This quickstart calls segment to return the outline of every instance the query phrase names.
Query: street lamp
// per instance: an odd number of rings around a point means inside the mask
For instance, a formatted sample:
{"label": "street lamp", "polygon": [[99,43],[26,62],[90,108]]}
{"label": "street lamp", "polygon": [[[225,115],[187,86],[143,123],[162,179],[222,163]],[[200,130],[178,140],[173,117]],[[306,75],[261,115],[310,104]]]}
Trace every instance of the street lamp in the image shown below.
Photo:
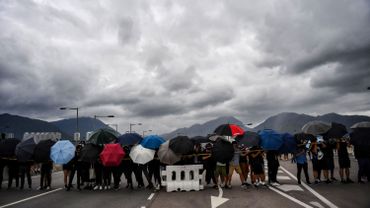
{"label": "street lamp", "polygon": [[142,125],[142,123],[130,123],[129,126],[129,132],[132,133],[132,126],[137,125]]}
{"label": "street lamp", "polygon": [[148,130],[144,130],[142,136],[143,137],[144,137],[146,132],[152,132],[152,130],[150,129]]}
{"label": "street lamp", "polygon": [[78,120],[79,116],[79,108],[77,107],[61,107],[58,109],[63,110],[76,110],[76,131],[78,134],[79,130],[79,124]]}
{"label": "street lamp", "polygon": [[103,115],[105,116],[99,115],[94,115],[95,122],[94,123],[94,131],[95,129],[95,123],[97,122],[97,118],[113,118],[116,116],[112,115]]}

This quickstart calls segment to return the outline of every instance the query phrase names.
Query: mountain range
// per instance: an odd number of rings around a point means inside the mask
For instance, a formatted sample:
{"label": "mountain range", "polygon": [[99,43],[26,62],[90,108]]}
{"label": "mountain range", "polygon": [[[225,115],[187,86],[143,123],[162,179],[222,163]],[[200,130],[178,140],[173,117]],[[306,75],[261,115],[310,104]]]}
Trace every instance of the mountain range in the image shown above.
{"label": "mountain range", "polygon": [[[310,121],[316,120],[320,120],[328,122],[335,122],[343,124],[348,128],[355,123],[365,121],[370,121],[370,116],[352,115],[343,115],[332,113],[316,116],[312,116],[305,114],[300,114],[289,112],[285,112],[270,117],[254,128],[250,128],[240,120],[232,116],[224,117],[220,117],[206,122],[202,124],[195,124],[189,127],[183,127],[162,135],[166,140],[177,136],[178,135],[185,135],[190,137],[199,136],[205,136],[211,133],[220,125],[230,123],[239,125],[246,130],[255,131],[263,129],[273,129],[279,132],[283,132],[294,133],[299,132],[304,124]],[[15,138],[22,138],[25,132],[61,132],[63,138],[73,139],[73,134],[76,130],[76,119],[74,118],[50,122],[9,114],[0,114],[0,132],[10,132],[14,133]],[[100,120],[88,117],[81,117],[79,120],[79,129],[81,134],[81,138],[85,137],[87,132],[93,129],[103,128],[111,128]]]}

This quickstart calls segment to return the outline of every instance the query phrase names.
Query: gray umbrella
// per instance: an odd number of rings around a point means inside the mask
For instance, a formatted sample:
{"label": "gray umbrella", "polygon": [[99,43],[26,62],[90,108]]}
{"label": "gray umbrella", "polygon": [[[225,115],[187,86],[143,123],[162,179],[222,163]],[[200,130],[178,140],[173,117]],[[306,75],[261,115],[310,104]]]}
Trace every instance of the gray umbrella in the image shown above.
{"label": "gray umbrella", "polygon": [[157,153],[159,158],[161,162],[165,164],[169,164],[171,165],[181,160],[181,156],[178,155],[173,152],[169,147],[169,141],[165,141],[159,148],[158,153]]}
{"label": "gray umbrella", "polygon": [[350,127],[351,129],[362,128],[370,128],[370,122],[365,122],[367,121],[363,122],[356,123]]}
{"label": "gray umbrella", "polygon": [[330,127],[331,129],[331,124],[321,121],[311,121],[307,123],[302,127],[302,131],[307,134],[318,135],[324,134],[329,131]]}

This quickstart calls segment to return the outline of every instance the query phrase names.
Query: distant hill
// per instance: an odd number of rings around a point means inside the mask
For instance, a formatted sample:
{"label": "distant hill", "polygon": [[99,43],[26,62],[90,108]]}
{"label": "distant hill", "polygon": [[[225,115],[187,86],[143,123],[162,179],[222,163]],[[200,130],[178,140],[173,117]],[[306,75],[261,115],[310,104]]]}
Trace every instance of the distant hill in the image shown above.
{"label": "distant hill", "polygon": [[48,122],[36,119],[33,119],[25,117],[15,115],[7,114],[1,114],[0,117],[0,131],[3,132],[10,133],[14,133],[15,138],[22,139],[25,132],[61,132],[63,137],[68,139],[72,138],[70,136],[59,129],[59,128],[52,124]]}
{"label": "distant hill", "polygon": [[[89,117],[82,117],[78,119],[79,123],[79,128],[80,134],[82,139],[86,137],[86,132],[93,131],[94,129],[105,128],[112,128],[107,125],[98,119],[96,119]],[[73,135],[76,131],[76,118],[72,118],[68,119],[65,119],[57,121],[51,122],[54,125],[69,135],[73,136]]]}
{"label": "distant hill", "polygon": [[181,128],[166,134],[161,135],[166,139],[170,139],[175,137],[178,135],[184,135],[189,137],[200,136],[205,136],[209,134],[214,132],[214,131],[219,125],[224,124],[230,123],[231,124],[236,124],[246,129],[250,129],[246,127],[245,127],[242,122],[234,117],[230,116],[228,117],[220,117],[216,119],[212,120],[209,121],[202,124],[197,124],[190,126],[192,127],[185,128]]}
{"label": "distant hill", "polygon": [[354,115],[343,115],[332,113],[316,116],[312,116],[304,114],[290,113],[286,113],[281,113],[271,117],[267,119],[262,123],[254,128],[255,132],[256,131],[267,128],[269,129],[273,129],[279,132],[287,132],[291,133],[300,132],[303,125],[310,121],[317,120],[321,120],[329,123],[334,122],[343,124],[347,127],[347,131],[354,123],[365,121],[370,121],[370,117],[366,116]]}

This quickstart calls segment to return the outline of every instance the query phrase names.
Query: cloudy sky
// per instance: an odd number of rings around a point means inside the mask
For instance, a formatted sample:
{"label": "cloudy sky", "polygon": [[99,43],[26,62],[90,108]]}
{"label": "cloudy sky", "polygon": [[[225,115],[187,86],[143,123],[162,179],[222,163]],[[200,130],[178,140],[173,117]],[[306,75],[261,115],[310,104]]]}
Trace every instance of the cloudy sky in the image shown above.
{"label": "cloudy sky", "polygon": [[141,130],[150,129],[157,133],[164,133],[178,128],[204,122],[220,116],[234,116],[245,122],[259,123],[269,116],[286,111],[315,115],[333,112],[345,114],[361,114],[370,115],[370,72],[370,0],[307,0],[296,1],[282,0],[250,1],[190,1],[121,1],[75,1],[31,1],[1,0],[0,5],[0,113],[8,113],[49,120],[75,117],[75,112],[57,110],[63,106],[80,107],[80,116],[89,116],[114,114],[117,118],[101,120],[107,123],[118,123],[121,132],[127,131],[129,123],[142,122]]}

